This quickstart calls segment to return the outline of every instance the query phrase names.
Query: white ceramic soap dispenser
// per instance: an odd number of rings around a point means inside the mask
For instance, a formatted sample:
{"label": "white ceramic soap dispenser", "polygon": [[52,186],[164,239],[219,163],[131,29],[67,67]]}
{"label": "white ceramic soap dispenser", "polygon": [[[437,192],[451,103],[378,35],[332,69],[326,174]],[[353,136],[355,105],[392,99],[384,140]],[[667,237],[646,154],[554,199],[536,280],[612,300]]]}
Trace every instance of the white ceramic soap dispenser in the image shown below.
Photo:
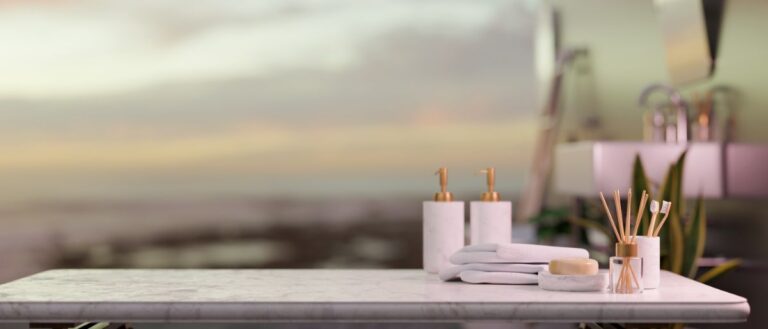
{"label": "white ceramic soap dispenser", "polygon": [[510,243],[512,234],[512,206],[510,201],[500,201],[499,193],[494,191],[495,181],[495,168],[488,168],[482,171],[487,177],[487,184],[488,191],[481,194],[481,201],[472,201],[470,205],[470,228],[471,232],[470,239],[470,244],[503,243]]}
{"label": "white ceramic soap dispenser", "polygon": [[450,266],[449,257],[464,246],[464,201],[454,201],[451,193],[447,191],[447,168],[441,168],[435,173],[440,175],[440,183],[441,191],[435,194],[434,201],[423,201],[423,264],[424,270],[430,273],[437,273],[441,270]]}

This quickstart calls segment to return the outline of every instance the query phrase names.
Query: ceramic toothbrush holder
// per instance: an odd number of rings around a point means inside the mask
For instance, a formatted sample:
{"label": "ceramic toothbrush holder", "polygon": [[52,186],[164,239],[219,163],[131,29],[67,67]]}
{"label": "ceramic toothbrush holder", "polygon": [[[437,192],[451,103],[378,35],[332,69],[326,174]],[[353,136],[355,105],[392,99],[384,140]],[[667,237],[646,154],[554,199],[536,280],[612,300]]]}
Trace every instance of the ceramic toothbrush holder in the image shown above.
{"label": "ceramic toothbrush holder", "polygon": [[660,238],[657,236],[653,237],[643,236],[638,236],[636,242],[638,246],[638,255],[642,260],[642,277],[644,289],[655,289],[659,287],[660,281]]}

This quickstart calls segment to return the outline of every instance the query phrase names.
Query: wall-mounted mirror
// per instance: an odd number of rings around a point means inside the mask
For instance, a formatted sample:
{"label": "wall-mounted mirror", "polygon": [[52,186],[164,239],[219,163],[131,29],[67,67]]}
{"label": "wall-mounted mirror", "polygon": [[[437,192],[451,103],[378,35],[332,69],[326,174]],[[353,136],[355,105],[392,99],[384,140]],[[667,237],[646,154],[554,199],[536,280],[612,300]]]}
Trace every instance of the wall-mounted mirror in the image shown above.
{"label": "wall-mounted mirror", "polygon": [[717,56],[717,48],[724,4],[724,0],[654,0],[661,27],[671,85],[679,86],[706,79],[713,73]]}

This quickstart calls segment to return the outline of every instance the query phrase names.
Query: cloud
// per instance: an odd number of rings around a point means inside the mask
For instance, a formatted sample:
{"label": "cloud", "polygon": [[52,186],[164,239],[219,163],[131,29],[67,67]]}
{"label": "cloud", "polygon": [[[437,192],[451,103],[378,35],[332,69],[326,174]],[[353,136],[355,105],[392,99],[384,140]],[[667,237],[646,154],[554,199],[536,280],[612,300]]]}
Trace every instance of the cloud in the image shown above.
{"label": "cloud", "polygon": [[[30,41],[40,35],[45,46],[17,44],[11,54],[0,53],[0,68],[14,64],[16,72],[0,76],[0,169],[8,193],[3,197],[122,193],[130,186],[139,194],[160,190],[184,193],[227,191],[304,193],[320,187],[306,184],[307,177],[372,194],[422,188],[434,182],[415,179],[439,164],[469,171],[494,164],[510,175],[508,181],[520,182],[527,167],[535,122],[530,19],[526,10],[504,2],[447,1],[248,1],[241,7],[230,2],[195,2],[195,6],[179,6],[177,1],[75,1],[61,9],[34,12],[25,6],[13,10],[0,7],[0,38],[7,38],[8,28],[28,27]],[[23,59],[26,46],[57,50],[57,55],[35,53]],[[478,185],[472,177],[454,186],[470,189]],[[55,35],[50,33],[57,25],[63,28]]]}
{"label": "cloud", "polygon": [[60,99],[0,101],[0,134],[9,140],[45,127],[44,133],[61,138],[69,137],[104,138],[124,133],[130,139],[142,138],[130,132],[158,137],[180,134],[194,134],[201,131],[229,129],[231,125],[249,121],[293,125],[329,125],[380,122],[400,122],[434,120],[484,121],[490,118],[528,114],[533,107],[532,60],[530,36],[513,29],[496,30],[486,29],[467,35],[438,35],[406,29],[398,29],[379,38],[365,41],[357,64],[346,69],[332,72],[314,69],[290,70],[276,76],[204,81],[188,81],[116,94]]}
{"label": "cloud", "polygon": [[[267,76],[288,70],[313,69],[332,71],[349,67],[359,60],[360,46],[366,41],[396,29],[432,30],[447,34],[467,34],[486,25],[493,16],[498,5],[466,1],[324,1],[319,3],[315,1],[256,1],[257,6],[249,2],[205,1],[192,5],[182,0],[154,3],[150,1],[98,4],[89,1],[45,6],[18,6],[0,10],[0,38],[5,46],[0,56],[0,97],[42,98],[55,97],[72,97],[123,92],[168,83]],[[176,11],[167,10],[170,4]]]}

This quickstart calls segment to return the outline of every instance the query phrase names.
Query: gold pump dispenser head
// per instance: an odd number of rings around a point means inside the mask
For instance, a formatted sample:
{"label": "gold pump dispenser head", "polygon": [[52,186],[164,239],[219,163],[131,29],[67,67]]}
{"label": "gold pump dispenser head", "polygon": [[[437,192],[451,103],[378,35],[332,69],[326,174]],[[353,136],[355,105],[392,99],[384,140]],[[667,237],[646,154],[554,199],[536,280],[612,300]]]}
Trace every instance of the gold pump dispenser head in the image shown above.
{"label": "gold pump dispenser head", "polygon": [[487,185],[488,191],[481,194],[481,201],[490,202],[496,202],[500,201],[500,196],[498,192],[494,191],[495,185],[495,169],[491,167],[480,171],[480,173],[485,173],[487,178]]}
{"label": "gold pump dispenser head", "polygon": [[434,201],[441,202],[448,202],[453,201],[453,197],[451,193],[447,191],[447,168],[441,167],[435,172],[436,176],[438,173],[440,177],[439,179],[440,187],[441,188],[440,192],[436,193],[434,197]]}

